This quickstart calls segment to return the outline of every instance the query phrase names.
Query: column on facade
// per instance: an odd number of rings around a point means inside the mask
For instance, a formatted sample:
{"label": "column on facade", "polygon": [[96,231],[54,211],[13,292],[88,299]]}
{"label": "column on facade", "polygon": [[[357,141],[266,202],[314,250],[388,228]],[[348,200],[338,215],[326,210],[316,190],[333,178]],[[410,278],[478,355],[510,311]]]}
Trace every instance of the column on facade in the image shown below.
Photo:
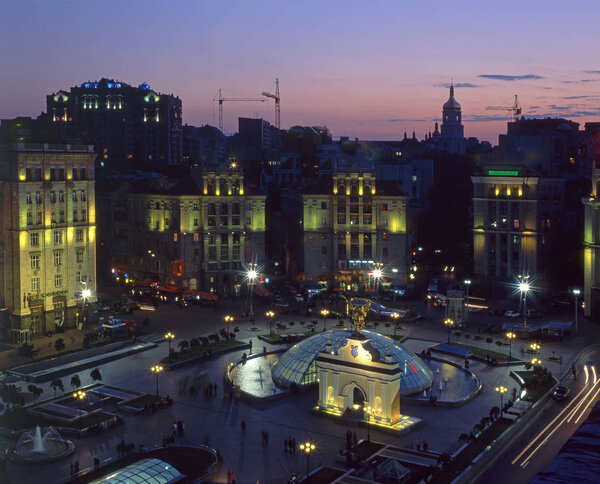
{"label": "column on facade", "polygon": [[338,407],[341,411],[345,410],[344,406],[345,402],[342,402],[342,405],[340,405],[339,398],[340,393],[339,390],[339,373],[334,371],[333,374],[333,382],[334,394],[338,400],[339,401],[335,402]]}
{"label": "column on facade", "polygon": [[[375,401],[375,386],[374,388],[375,381],[372,379],[368,379],[368,392],[367,396],[368,404],[373,409],[374,409]],[[367,402],[365,402],[366,406]]]}
{"label": "column on facade", "polygon": [[329,380],[329,373],[326,369],[322,368],[320,370],[320,402],[321,406],[325,406],[329,403],[327,399],[328,394]]}
{"label": "column on facade", "polygon": [[381,395],[382,405],[382,412],[381,417],[388,423],[390,423],[392,415],[391,402],[389,402],[388,388],[388,384],[385,382],[380,382]]}

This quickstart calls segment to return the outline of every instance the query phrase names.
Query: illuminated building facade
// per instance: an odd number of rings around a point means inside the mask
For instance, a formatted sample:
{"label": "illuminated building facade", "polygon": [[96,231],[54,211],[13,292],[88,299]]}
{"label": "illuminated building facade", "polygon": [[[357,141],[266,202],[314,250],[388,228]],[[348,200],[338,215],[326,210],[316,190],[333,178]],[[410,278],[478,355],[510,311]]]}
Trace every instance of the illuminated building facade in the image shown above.
{"label": "illuminated building facade", "polygon": [[282,192],[283,233],[285,252],[285,263],[288,274],[308,283],[332,284],[345,290],[359,291],[374,283],[368,276],[376,266],[382,267],[385,277],[382,282],[387,285],[404,283],[406,274],[407,246],[406,211],[407,198],[399,189],[397,183],[377,181],[375,175],[369,171],[348,171],[337,171],[329,178],[304,187],[300,192],[287,189]]}
{"label": "illuminated building facade", "polygon": [[482,168],[482,173],[472,177],[473,191],[474,272],[490,281],[507,281],[520,274],[532,275],[540,278],[540,284],[549,268],[549,254],[555,250],[560,236],[560,227],[564,209],[564,197],[565,183],[563,178],[542,176],[529,174],[523,165],[495,165]]}
{"label": "illuminated building facade", "polygon": [[584,205],[585,217],[584,240],[584,315],[595,322],[600,321],[600,202],[599,198],[600,190],[600,169],[594,167],[592,170],[592,188],[591,195],[587,198],[581,199]]}
{"label": "illuminated building facade", "polygon": [[462,109],[460,104],[454,97],[454,87],[451,83],[449,99],[443,106],[442,117],[441,134],[437,139],[437,148],[453,154],[466,154],[467,142],[464,136],[464,128],[462,124]]}
{"label": "illuminated building facade", "polygon": [[232,294],[244,278],[245,269],[251,263],[264,266],[265,242],[265,196],[253,193],[244,183],[244,176],[240,170],[219,169],[209,171],[193,170],[192,180],[167,180],[124,182],[115,191],[114,181],[101,189],[98,202],[103,208],[99,225],[102,236],[101,257],[104,266],[111,269],[116,276],[138,281],[144,280],[179,286],[184,289],[200,289],[221,294]]}
{"label": "illuminated building facade", "polygon": [[103,78],[96,82],[85,82],[67,91],[61,90],[46,97],[47,116],[54,138],[65,141],[76,140],[94,144],[98,158],[98,165],[111,169],[119,169],[155,167],[180,164],[182,160],[182,127],[181,123],[182,103],[178,97],[154,92],[147,83],[142,83],[137,88],[121,82]]}
{"label": "illuminated building facade", "polygon": [[[83,320],[81,291],[85,288],[95,294],[96,281],[95,266],[95,246],[96,228],[94,166],[95,153],[92,146],[33,144],[18,143],[13,145],[3,145],[0,149],[0,257],[0,306],[7,309],[1,313],[5,318],[4,325],[11,330],[16,341],[26,341],[32,336],[52,331],[60,327],[71,328]],[[86,302],[93,302],[93,297]]]}

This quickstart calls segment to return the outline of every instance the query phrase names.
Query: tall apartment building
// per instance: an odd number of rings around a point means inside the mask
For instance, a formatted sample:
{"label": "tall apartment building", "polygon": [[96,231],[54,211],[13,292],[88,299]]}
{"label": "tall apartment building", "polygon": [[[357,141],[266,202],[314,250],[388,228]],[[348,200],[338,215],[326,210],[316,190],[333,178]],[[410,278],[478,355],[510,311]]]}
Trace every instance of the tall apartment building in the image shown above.
{"label": "tall apartment building", "polygon": [[289,275],[313,284],[317,283],[354,291],[362,290],[369,285],[369,274],[376,266],[381,266],[385,274],[384,285],[405,283],[407,256],[406,197],[399,189],[397,184],[377,181],[372,171],[336,171],[331,177],[295,191],[290,189],[282,191],[282,229],[280,233],[285,249],[285,265]]}
{"label": "tall apartment building", "polygon": [[557,247],[560,236],[560,228],[564,210],[564,198],[565,182],[563,178],[544,176],[529,173],[524,165],[494,165],[482,167],[480,174],[472,176],[473,188],[473,228],[474,272],[488,281],[510,281],[516,276],[523,274],[538,278],[538,285],[548,275],[552,261],[549,256]]}
{"label": "tall apartment building", "polygon": [[27,341],[30,337],[52,331],[59,327],[70,328],[83,320],[81,290],[87,288],[95,295],[95,222],[94,151],[92,146],[33,144],[0,145],[0,306],[7,309],[0,313],[5,328],[11,332],[15,341]]}
{"label": "tall apartment building", "polygon": [[585,213],[584,246],[584,312],[585,316],[596,322],[600,321],[600,197],[600,169],[594,165],[592,172],[592,188],[590,196],[582,199]]}
{"label": "tall apartment building", "polygon": [[61,90],[46,97],[47,116],[54,139],[63,141],[76,140],[87,143],[93,143],[98,157],[98,165],[117,170],[132,168],[161,167],[180,164],[182,160],[182,102],[178,97],[159,93],[151,89],[148,84],[143,83],[136,87],[120,82],[103,78],[96,82],[85,82],[78,86],[71,87],[69,91]]}
{"label": "tall apartment building", "polygon": [[232,294],[243,280],[246,269],[252,263],[264,266],[265,242],[265,196],[253,193],[244,183],[244,175],[239,169],[193,170],[193,180],[158,180],[151,183],[144,181],[123,183],[117,190],[107,182],[99,191],[98,204],[102,208],[99,223],[102,240],[100,259],[106,269],[134,280],[147,280],[176,285],[186,289],[201,289],[222,294]]}

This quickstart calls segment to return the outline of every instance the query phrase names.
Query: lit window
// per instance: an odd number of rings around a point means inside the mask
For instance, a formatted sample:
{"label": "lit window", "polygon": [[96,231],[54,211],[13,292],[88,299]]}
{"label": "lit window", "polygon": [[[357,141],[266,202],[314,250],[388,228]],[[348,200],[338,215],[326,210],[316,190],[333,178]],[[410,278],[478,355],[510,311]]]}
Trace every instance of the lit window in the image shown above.
{"label": "lit window", "polygon": [[176,242],[177,242],[178,238],[178,234],[176,233],[174,233],[173,236],[173,241]]}
{"label": "lit window", "polygon": [[30,245],[33,247],[38,247],[39,245],[39,233],[35,232],[34,233],[30,233]]}

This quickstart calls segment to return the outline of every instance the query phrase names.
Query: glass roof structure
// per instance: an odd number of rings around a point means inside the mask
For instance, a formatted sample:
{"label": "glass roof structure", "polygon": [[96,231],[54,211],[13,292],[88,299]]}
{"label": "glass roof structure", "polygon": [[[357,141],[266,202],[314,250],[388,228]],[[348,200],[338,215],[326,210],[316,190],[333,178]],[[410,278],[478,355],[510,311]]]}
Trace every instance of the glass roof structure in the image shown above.
{"label": "glass roof structure", "polygon": [[[314,335],[302,341],[295,345],[282,355],[272,368],[272,378],[277,385],[282,388],[288,388],[293,383],[300,386],[319,382],[315,360],[319,353],[325,351],[329,334],[333,351],[337,351],[341,347],[345,345],[347,338],[353,334],[353,330],[333,330]],[[411,395],[429,388],[433,383],[433,374],[427,365],[415,354],[393,340],[376,332],[362,330],[361,332],[369,341],[371,346],[378,350],[381,355],[386,355],[389,349],[393,361],[399,363],[403,372],[401,380],[401,395]]]}
{"label": "glass roof structure", "polygon": [[180,480],[184,475],[171,465],[164,461],[156,458],[140,460],[121,469],[104,476],[91,482],[91,484],[165,484],[174,483]]}

